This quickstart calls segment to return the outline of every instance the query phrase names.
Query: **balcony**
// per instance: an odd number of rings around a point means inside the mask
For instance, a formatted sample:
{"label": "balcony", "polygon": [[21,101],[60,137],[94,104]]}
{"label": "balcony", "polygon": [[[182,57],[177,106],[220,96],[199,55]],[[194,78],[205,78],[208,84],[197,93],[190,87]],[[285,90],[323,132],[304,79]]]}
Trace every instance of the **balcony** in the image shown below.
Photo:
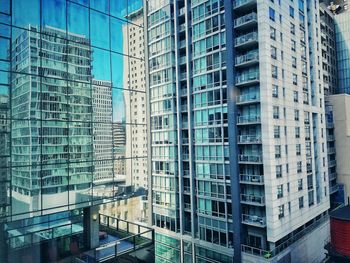
{"label": "balcony", "polygon": [[238,69],[239,66],[239,68],[251,66],[258,63],[259,61],[259,54],[258,50],[254,50],[242,55],[237,56],[235,61],[235,65]]}
{"label": "balcony", "polygon": [[262,140],[261,135],[241,135],[239,136],[238,137],[238,143],[241,144],[261,144]]}
{"label": "balcony", "polygon": [[339,185],[337,184],[333,186],[330,186],[329,192],[331,193],[329,194],[333,194],[336,193],[339,189]]}
{"label": "balcony", "polygon": [[327,135],[327,141],[334,141],[335,139],[334,135]]}
{"label": "balcony", "polygon": [[186,25],[185,24],[181,24],[179,27],[179,32],[182,32],[186,30]]}
{"label": "balcony", "polygon": [[330,160],[329,162],[328,160],[328,165],[329,167],[333,167],[336,166],[336,160]]}
{"label": "balcony", "polygon": [[242,154],[238,156],[238,161],[239,163],[256,164],[262,164],[262,156],[260,155],[254,155]]}
{"label": "balcony", "polygon": [[236,104],[239,105],[255,103],[259,103],[260,101],[260,94],[254,93],[250,94],[246,94],[237,96],[237,99]]}
{"label": "balcony", "polygon": [[250,13],[241,17],[235,19],[234,22],[234,28],[237,30],[246,30],[252,27],[257,25],[257,15],[255,12],[251,12],[253,13]]}
{"label": "balcony", "polygon": [[235,47],[237,48],[244,49],[248,49],[258,44],[258,33],[256,32],[251,32],[244,35],[238,36],[235,40]]}
{"label": "balcony", "polygon": [[180,65],[185,64],[186,64],[186,56],[181,56],[179,59],[179,63]]}
{"label": "balcony", "polygon": [[259,82],[259,72],[257,71],[253,71],[255,72],[246,73],[242,73],[237,75],[236,80],[236,86],[248,86],[254,84],[258,84]]}
{"label": "balcony", "polygon": [[260,115],[249,115],[245,116],[238,116],[237,119],[237,125],[244,125],[259,124],[261,121]]}
{"label": "balcony", "polygon": [[181,16],[185,14],[186,12],[186,8],[184,7],[182,8],[180,8],[179,11],[179,16]]}
{"label": "balcony", "polygon": [[187,76],[187,73],[186,72],[182,72],[181,74],[180,72],[180,78],[181,82],[182,80],[186,80]]}
{"label": "balcony", "polygon": [[242,223],[248,225],[259,227],[266,227],[266,218],[264,217],[254,215],[242,214]]}
{"label": "balcony", "polygon": [[179,43],[179,48],[183,48],[186,47],[186,40],[181,40]]}
{"label": "balcony", "polygon": [[242,205],[243,204],[253,205],[260,206],[265,206],[265,201],[264,196],[249,195],[245,194],[241,194],[240,197]]}
{"label": "balcony", "polygon": [[256,0],[238,0],[234,1],[234,11],[241,12],[249,10],[255,7],[256,5]]}
{"label": "balcony", "polygon": [[331,181],[335,179],[337,178],[335,177],[337,177],[335,172],[331,173],[329,173],[329,181]]}
{"label": "balcony", "polygon": [[330,154],[335,154],[336,152],[335,148],[333,146],[332,148],[328,148],[327,153]]}
{"label": "balcony", "polygon": [[255,175],[241,174],[240,177],[240,183],[242,184],[259,185],[263,185],[264,183],[264,179],[263,175]]}

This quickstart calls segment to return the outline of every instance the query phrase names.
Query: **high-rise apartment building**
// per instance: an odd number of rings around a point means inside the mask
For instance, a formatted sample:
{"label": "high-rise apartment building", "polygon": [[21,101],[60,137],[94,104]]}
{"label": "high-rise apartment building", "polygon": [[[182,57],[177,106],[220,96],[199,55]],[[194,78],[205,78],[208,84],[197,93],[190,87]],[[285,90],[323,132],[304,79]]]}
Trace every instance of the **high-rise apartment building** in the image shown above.
{"label": "high-rise apartment building", "polygon": [[[264,1],[248,0],[226,1],[194,1],[149,0],[146,7],[147,25],[148,95],[150,111],[150,129],[151,147],[150,156],[152,181],[150,199],[152,206],[152,223],[156,231],[156,262],[233,262],[259,262],[285,260],[295,262],[321,260],[324,256],[322,251],[323,243],[314,231],[328,232],[324,224],[329,206],[329,191],[323,81],[322,74],[320,21],[318,1]],[[306,243],[298,243],[299,237],[305,237]]]}
{"label": "high-rise apartment building", "polygon": [[113,146],[114,156],[114,170],[115,174],[121,175],[125,177],[126,173],[126,162],[125,158],[126,154],[125,155],[126,142],[126,138],[125,123],[121,122],[117,122],[113,124],[113,140],[114,148]]}
{"label": "high-rise apartment building", "polygon": [[[146,122],[147,117],[146,112],[146,95],[144,51],[145,47],[144,42],[144,28],[137,25],[143,24],[143,8],[140,8],[129,14],[128,18],[133,24],[123,27],[123,34],[128,37],[128,42],[124,42],[124,50],[134,57],[139,57],[143,60],[131,60],[130,63],[124,63],[125,71],[124,81],[130,86],[131,91],[124,94],[126,105],[126,123],[134,123],[134,124]],[[126,165],[126,185],[132,185],[136,188],[142,187],[146,189],[148,188],[147,158],[147,127],[144,125],[128,125],[126,131],[126,151],[128,156],[137,156],[142,157],[135,159],[133,163],[127,162]]]}
{"label": "high-rise apartment building", "polygon": [[[123,28],[142,27],[142,23],[135,25],[127,16],[142,6],[142,2],[135,0],[122,1],[16,0],[4,0],[0,6],[0,230],[0,262],[62,262],[87,261],[100,262],[103,257],[113,258],[121,254],[136,253],[142,244],[150,245],[145,236],[151,237],[152,229],[142,238],[140,234],[145,228],[135,227],[139,232],[131,235],[127,230],[129,222],[119,223],[119,219],[112,216],[99,215],[99,204],[115,201],[117,190],[116,186],[119,176],[113,169],[114,160],[113,149],[125,147],[125,134],[120,146],[113,138],[113,123],[123,122],[124,131],[130,125],[146,125],[146,121],[139,119],[134,123],[125,123],[126,105],[123,94],[130,92],[132,87],[123,81],[125,65],[144,59],[138,54],[130,54],[123,48],[129,37],[123,33]],[[142,156],[132,155],[127,156],[118,157],[131,163]],[[121,241],[116,244],[125,234],[129,241]],[[139,240],[136,248],[132,240]]]}

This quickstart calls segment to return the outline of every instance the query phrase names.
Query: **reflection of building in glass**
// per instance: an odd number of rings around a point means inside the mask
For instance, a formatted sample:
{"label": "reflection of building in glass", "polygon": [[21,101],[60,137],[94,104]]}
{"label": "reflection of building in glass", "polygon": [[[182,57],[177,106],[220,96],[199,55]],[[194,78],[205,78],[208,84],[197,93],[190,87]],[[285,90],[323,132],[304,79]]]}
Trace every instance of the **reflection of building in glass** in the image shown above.
{"label": "reflection of building in glass", "polygon": [[[12,213],[28,211],[34,211],[68,204],[68,197],[70,203],[76,203],[76,192],[91,187],[92,177],[92,158],[93,154],[92,143],[93,138],[92,134],[91,71],[90,73],[91,53],[88,38],[74,34],[68,34],[64,31],[50,27],[44,27],[44,34],[38,35],[36,27],[30,26],[30,31],[22,31],[12,42],[12,56],[13,60],[12,69],[26,74],[13,74],[11,79],[12,89],[12,118],[20,120],[12,122],[12,178]],[[27,74],[41,74],[40,78]],[[55,198],[45,198],[51,194],[55,194]],[[20,167],[28,164],[30,167]]]}
{"label": "reflection of building in glass", "polygon": [[134,23],[123,27],[123,34],[128,41],[124,43],[124,50],[128,50],[130,57],[125,59],[124,68],[124,75],[125,87],[129,87],[129,91],[124,91],[124,96],[126,104],[126,123],[128,124],[126,127],[126,156],[139,157],[132,160],[133,162],[127,162],[126,167],[126,184],[134,185],[136,189],[140,187],[147,188],[147,130],[145,125],[143,125],[146,121],[146,93],[144,60],[138,59],[144,57],[144,31],[142,27],[136,26],[143,23],[143,10],[142,8],[128,15],[128,19]]}
{"label": "reflection of building in glass", "polygon": [[[102,250],[111,258],[133,251],[153,244],[138,236],[131,237],[117,245],[115,240],[125,236],[127,228],[121,232],[103,223],[99,216],[99,204],[114,201],[116,192],[115,183],[103,183],[110,180],[110,175],[116,181],[113,172],[113,146],[112,113],[115,120],[122,120],[124,137],[120,151],[125,161],[125,114],[123,97],[113,92],[123,84],[123,55],[123,42],[128,40],[120,37],[124,34],[120,25],[130,23],[126,18],[127,14],[132,12],[128,4],[139,0],[125,1],[82,1],[77,2],[66,0],[6,0],[1,2],[0,59],[0,210],[0,262],[54,262],[90,260],[97,262]],[[108,235],[99,236],[100,231],[105,231]],[[107,249],[101,246],[108,243]],[[113,246],[112,252],[108,249]]]}
{"label": "reflection of building in glass", "polygon": [[9,122],[10,124],[9,117],[9,96],[4,94],[0,94],[0,215],[5,215],[9,204],[8,196],[8,192],[9,185],[8,181],[9,171],[10,151],[9,152],[10,142],[10,131]]}
{"label": "reflection of building in glass", "polygon": [[92,86],[93,94],[92,92],[93,122],[93,132],[94,138],[93,142],[94,148],[94,180],[113,180],[113,146],[112,123],[112,89],[111,82],[92,79]]}
{"label": "reflection of building in glass", "polygon": [[126,148],[126,132],[125,123],[123,122],[117,122],[113,123],[113,138],[114,150],[113,148],[114,154],[114,174],[117,175],[121,175],[125,177],[126,171],[125,146]]}

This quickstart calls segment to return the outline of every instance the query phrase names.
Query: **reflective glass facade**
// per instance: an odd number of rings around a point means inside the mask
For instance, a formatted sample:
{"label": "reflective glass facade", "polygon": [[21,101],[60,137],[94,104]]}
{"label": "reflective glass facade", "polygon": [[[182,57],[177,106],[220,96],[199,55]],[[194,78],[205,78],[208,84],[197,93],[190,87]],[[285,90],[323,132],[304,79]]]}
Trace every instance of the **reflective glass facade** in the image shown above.
{"label": "reflective glass facade", "polygon": [[[81,214],[82,208],[93,206],[112,199],[116,192],[115,183],[119,182],[133,176],[133,163],[146,162],[146,151],[138,151],[137,143],[132,143],[133,134],[146,135],[146,118],[139,118],[133,109],[137,103],[135,98],[145,98],[145,86],[141,85],[138,74],[143,76],[143,52],[137,52],[129,45],[134,31],[143,33],[143,19],[135,20],[131,14],[142,11],[142,0],[71,0],[1,0],[0,17],[0,195],[0,215],[3,227],[13,230],[12,222],[19,222],[32,218],[38,222],[45,222],[42,218],[60,212],[56,217],[70,218],[71,214]],[[8,248],[14,248],[9,240],[14,231],[5,236]],[[25,238],[18,238],[16,242],[24,242]],[[23,230],[18,230],[17,235],[23,234]],[[145,115],[145,106],[141,103],[139,108],[143,107]],[[72,227],[79,232],[83,229]]]}
{"label": "reflective glass facade", "polygon": [[345,12],[335,16],[336,45],[338,73],[338,88],[337,93],[345,93],[349,94],[350,92],[350,50],[349,46],[350,36],[350,12]]}

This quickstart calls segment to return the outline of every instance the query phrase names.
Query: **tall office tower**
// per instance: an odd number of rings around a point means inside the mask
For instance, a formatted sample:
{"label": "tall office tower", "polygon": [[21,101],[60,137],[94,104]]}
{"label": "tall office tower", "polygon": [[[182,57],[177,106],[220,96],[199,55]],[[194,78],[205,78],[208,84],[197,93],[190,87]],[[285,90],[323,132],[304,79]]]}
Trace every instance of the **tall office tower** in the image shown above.
{"label": "tall office tower", "polygon": [[126,132],[125,123],[123,122],[115,122],[117,123],[113,123],[113,138],[114,166],[114,170],[115,174],[119,175],[123,175],[125,178],[126,170],[125,150],[126,146]]}
{"label": "tall office tower", "polygon": [[93,134],[94,158],[95,162],[94,169],[94,181],[107,182],[113,182],[113,137],[112,130],[110,126],[112,121],[112,86],[110,81],[102,81],[94,79],[92,81],[92,105],[94,114],[93,117]]}
{"label": "tall office tower", "polygon": [[124,49],[126,54],[128,52],[131,57],[141,57],[143,60],[131,59],[130,63],[124,63],[125,71],[124,81],[130,85],[130,92],[124,93],[126,105],[126,123],[135,124],[133,125],[128,125],[126,131],[127,136],[126,139],[126,152],[128,156],[139,156],[142,158],[137,158],[132,164],[129,162],[126,163],[126,184],[135,186],[135,188],[144,187],[146,190],[148,186],[147,159],[147,127],[144,125],[138,125],[138,124],[146,121],[146,95],[144,51],[145,47],[144,42],[144,32],[143,27],[137,26],[143,23],[143,7],[127,15],[127,17],[134,25],[123,26],[123,34],[128,35],[128,42],[124,42]]}
{"label": "tall office tower", "polygon": [[[297,262],[321,260],[324,256],[322,251],[323,243],[316,232],[327,233],[326,220],[329,207],[324,99],[324,92],[322,88],[322,65],[319,60],[320,33],[319,6],[318,1],[263,1],[257,0],[221,1],[166,1],[149,0],[146,8],[147,22],[148,97],[150,106],[151,163],[152,191],[150,197],[152,204],[152,222],[156,231],[156,262],[233,262],[259,262],[284,260]],[[298,242],[299,237],[304,237],[305,243]]]}
{"label": "tall office tower", "polygon": [[325,95],[326,121],[327,152],[328,154],[328,168],[329,190],[331,209],[337,206],[338,202],[338,189],[336,169],[336,155],[334,131],[334,126],[332,122],[333,118],[332,113],[332,107],[329,102],[328,97],[337,91],[337,61],[336,48],[335,29],[334,14],[331,10],[330,6],[325,3],[320,3],[320,18],[321,22],[320,26],[321,34],[321,48],[322,70],[323,74],[322,76],[324,93]]}
{"label": "tall office tower", "polygon": [[[129,85],[124,86],[123,77],[124,63],[130,63],[129,53],[124,53],[123,47],[129,36],[123,39],[123,25],[133,25],[126,15],[137,9],[133,4],[138,0],[108,1],[29,0],[3,0],[0,7],[0,262],[71,262],[85,259],[96,262],[101,260],[101,255],[112,258],[136,248],[132,242],[137,236],[131,237],[126,247],[116,245],[115,240],[121,238],[117,230],[118,218],[108,217],[106,221],[100,220],[99,204],[114,201],[117,190],[114,186],[116,176],[113,170],[112,141],[113,123],[125,119],[125,105],[122,94],[130,90]],[[100,180],[112,177],[112,185],[100,184]],[[102,243],[115,248],[110,251],[100,247]],[[127,156],[129,163],[140,156]],[[99,230],[108,232],[108,236],[99,236]],[[138,53],[134,59],[142,60]],[[120,146],[125,148],[125,138]],[[141,119],[137,124],[146,125]]]}

